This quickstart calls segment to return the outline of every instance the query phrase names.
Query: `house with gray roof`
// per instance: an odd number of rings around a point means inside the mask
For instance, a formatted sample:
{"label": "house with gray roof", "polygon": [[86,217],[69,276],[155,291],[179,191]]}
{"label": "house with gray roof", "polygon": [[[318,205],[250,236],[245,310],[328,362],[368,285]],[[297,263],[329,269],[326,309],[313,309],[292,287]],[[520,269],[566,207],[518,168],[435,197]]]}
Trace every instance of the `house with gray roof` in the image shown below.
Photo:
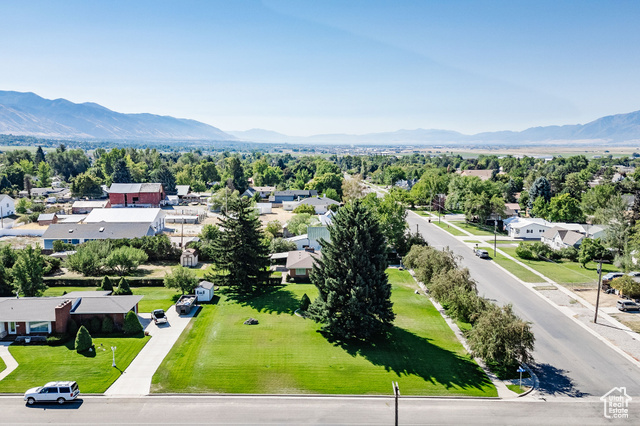
{"label": "house with gray roof", "polygon": [[22,336],[35,335],[43,335],[66,332],[68,323],[73,320],[79,325],[89,321],[96,317],[101,321],[107,316],[111,317],[116,329],[121,329],[124,324],[125,315],[130,311],[138,313],[138,303],[144,296],[110,296],[106,292],[80,291],[57,297],[8,297],[0,298],[0,339],[10,335]]}
{"label": "house with gray roof", "polygon": [[271,195],[269,197],[269,202],[278,204],[282,203],[286,201],[293,201],[300,200],[314,196],[317,196],[317,190],[286,190],[284,191],[276,191]]}
{"label": "house with gray roof", "polygon": [[97,240],[133,238],[147,236],[152,236],[156,233],[153,227],[148,223],[125,222],[119,223],[96,222],[92,223],[60,223],[50,225],[43,235],[43,245],[44,249],[53,249],[53,242],[57,240],[76,245],[88,241]]}
{"label": "house with gray roof", "polygon": [[556,250],[571,247],[579,247],[585,237],[586,236],[578,232],[558,227],[554,227],[544,232],[541,237],[541,242]]}
{"label": "house with gray roof", "polygon": [[306,198],[297,203],[299,205],[309,205],[315,208],[315,213],[320,215],[325,214],[329,210],[329,206],[334,205],[339,205],[339,202],[324,196],[321,197],[317,196]]}

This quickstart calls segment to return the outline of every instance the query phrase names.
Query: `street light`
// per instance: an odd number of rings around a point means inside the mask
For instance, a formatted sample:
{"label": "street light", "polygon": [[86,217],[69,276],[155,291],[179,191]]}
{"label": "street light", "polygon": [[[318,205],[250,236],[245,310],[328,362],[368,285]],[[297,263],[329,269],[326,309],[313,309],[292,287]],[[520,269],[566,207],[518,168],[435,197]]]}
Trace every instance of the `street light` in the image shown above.
{"label": "street light", "polygon": [[112,367],[116,368],[115,354],[115,350],[118,348],[115,346],[111,346],[111,348],[113,356]]}
{"label": "street light", "polygon": [[398,383],[392,381],[392,386],[395,398],[395,426],[398,426],[398,398],[400,393],[399,390]]}

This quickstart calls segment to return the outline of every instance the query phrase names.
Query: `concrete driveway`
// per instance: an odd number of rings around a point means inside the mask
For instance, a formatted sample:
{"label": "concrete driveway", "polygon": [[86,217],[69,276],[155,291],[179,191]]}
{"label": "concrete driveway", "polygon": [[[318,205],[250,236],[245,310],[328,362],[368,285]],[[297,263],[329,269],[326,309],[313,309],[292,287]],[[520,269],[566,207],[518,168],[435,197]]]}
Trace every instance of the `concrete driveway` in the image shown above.
{"label": "concrete driveway", "polygon": [[[151,382],[153,376],[163,360],[169,352],[197,310],[195,307],[189,315],[178,316],[175,306],[171,306],[166,313],[168,320],[167,324],[156,325],[151,319],[149,313],[141,314],[140,319],[145,329],[152,337],[127,368],[104,394],[108,396],[132,396],[149,395]],[[118,360],[118,355],[116,349],[116,365]]]}

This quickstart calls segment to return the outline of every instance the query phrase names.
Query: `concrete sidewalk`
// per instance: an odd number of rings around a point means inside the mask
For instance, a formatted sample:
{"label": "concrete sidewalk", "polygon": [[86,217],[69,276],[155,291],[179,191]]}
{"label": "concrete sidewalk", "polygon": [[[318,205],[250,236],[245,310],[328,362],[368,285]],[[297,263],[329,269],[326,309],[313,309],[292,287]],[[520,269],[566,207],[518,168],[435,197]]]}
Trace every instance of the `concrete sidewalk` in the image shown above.
{"label": "concrete sidewalk", "polygon": [[13,342],[0,342],[0,356],[6,365],[6,369],[0,372],[0,380],[4,379],[8,375],[14,370],[18,367],[18,363],[8,350],[8,346]]}
{"label": "concrete sidewalk", "polygon": [[[152,337],[127,368],[105,393],[106,396],[134,396],[149,395],[152,377],[179,337],[186,327],[197,310],[195,307],[189,315],[178,316],[173,305],[166,313],[169,323],[156,326],[150,318],[150,314],[146,314],[141,318],[143,322],[149,321],[145,329]],[[118,354],[116,349],[116,364]]]}

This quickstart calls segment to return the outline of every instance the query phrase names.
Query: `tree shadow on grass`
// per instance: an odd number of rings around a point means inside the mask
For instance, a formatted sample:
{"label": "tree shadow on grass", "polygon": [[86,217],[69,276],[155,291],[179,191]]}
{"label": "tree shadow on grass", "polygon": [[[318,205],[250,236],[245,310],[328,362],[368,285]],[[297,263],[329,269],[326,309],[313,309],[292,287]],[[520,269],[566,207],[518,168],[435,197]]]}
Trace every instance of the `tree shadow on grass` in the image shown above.
{"label": "tree shadow on grass", "polygon": [[431,339],[421,337],[404,329],[397,327],[393,327],[388,335],[367,342],[359,341],[343,341],[332,339],[326,332],[321,332],[331,343],[342,348],[353,357],[362,356],[374,365],[383,366],[385,370],[394,372],[399,376],[415,375],[430,383],[442,385],[447,389],[453,388],[486,390],[491,384],[490,380],[476,363],[468,356],[462,356],[433,344]]}
{"label": "tree shadow on grass", "polygon": [[224,295],[229,299],[242,306],[248,306],[262,313],[288,314],[293,315],[295,310],[298,309],[300,302],[293,292],[284,289],[280,286],[274,286],[261,289],[249,295],[241,294],[229,289],[220,290],[219,293]]}
{"label": "tree shadow on grass", "polygon": [[572,380],[566,375],[566,371],[553,366],[549,364],[538,364],[532,367],[539,380],[539,392],[555,396],[565,396],[578,398],[590,395],[579,391],[574,385]]}

